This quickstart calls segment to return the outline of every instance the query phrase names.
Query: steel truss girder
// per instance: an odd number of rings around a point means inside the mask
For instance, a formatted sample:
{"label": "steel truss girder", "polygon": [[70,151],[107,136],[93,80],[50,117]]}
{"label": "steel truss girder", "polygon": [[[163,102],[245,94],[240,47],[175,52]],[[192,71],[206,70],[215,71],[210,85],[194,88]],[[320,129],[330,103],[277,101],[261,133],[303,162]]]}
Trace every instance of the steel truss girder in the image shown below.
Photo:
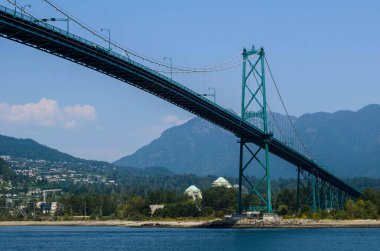
{"label": "steel truss girder", "polygon": [[305,171],[300,168],[297,168],[298,172],[297,179],[297,210],[299,214],[301,205],[309,205],[312,209],[313,213],[319,210],[343,209],[345,200],[350,197],[349,195],[337,187],[330,183],[320,178],[318,174]]}

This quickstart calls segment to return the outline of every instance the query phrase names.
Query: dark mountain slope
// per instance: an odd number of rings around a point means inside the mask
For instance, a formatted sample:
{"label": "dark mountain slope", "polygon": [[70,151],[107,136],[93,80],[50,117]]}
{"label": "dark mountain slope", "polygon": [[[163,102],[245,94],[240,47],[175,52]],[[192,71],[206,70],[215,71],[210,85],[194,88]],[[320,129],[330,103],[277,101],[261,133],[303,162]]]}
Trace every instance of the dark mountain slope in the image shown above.
{"label": "dark mountain slope", "polygon": [[[380,177],[380,105],[369,105],[358,111],[340,111],[333,113],[322,113],[306,114],[297,119],[292,118],[299,133],[313,158],[340,177],[354,177],[359,176]],[[193,173],[201,175],[211,174],[237,176],[238,152],[238,144],[235,136],[199,118],[195,118],[184,124],[168,129],[160,137],[130,156],[126,156],[115,162],[116,165],[141,167],[156,166],[166,166],[169,170],[179,173]],[[274,157],[271,160],[273,178],[294,176],[294,168],[285,162]]]}
{"label": "dark mountain slope", "polygon": [[300,117],[296,122],[296,126],[307,147],[312,155],[316,159],[330,168],[339,176],[352,177],[359,176],[376,177],[380,177],[380,105],[369,105],[356,112],[346,111],[341,111],[330,114],[326,113],[308,114]]}

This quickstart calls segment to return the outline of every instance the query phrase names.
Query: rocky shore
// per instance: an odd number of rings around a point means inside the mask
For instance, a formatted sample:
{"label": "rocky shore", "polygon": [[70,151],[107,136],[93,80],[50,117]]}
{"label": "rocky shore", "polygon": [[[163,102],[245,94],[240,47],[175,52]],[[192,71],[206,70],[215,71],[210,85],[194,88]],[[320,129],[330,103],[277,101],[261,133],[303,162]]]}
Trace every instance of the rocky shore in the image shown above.
{"label": "rocky shore", "polygon": [[177,221],[173,220],[167,221],[125,221],[119,220],[97,221],[88,220],[66,221],[6,221],[0,222],[0,227],[3,226],[109,226],[132,227],[164,227],[187,228],[350,228],[348,227],[357,228],[380,228],[380,220],[314,220],[292,219],[271,220],[251,219],[243,219],[236,222],[228,220],[221,220],[199,221],[195,220],[183,221],[185,220]]}
{"label": "rocky shore", "polygon": [[332,228],[355,227],[361,227],[365,228],[372,227],[380,228],[380,220],[330,220],[292,219],[267,220],[255,219],[241,219],[240,221],[234,222],[226,220],[214,221],[208,226],[216,228],[221,227],[246,228]]}

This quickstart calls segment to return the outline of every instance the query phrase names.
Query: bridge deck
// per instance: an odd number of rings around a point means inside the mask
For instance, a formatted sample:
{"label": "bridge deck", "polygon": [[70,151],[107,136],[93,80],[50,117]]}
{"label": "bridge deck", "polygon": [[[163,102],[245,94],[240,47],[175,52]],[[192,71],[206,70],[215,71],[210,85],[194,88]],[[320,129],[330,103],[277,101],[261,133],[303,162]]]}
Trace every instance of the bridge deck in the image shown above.
{"label": "bridge deck", "polygon": [[[85,66],[117,79],[148,92],[211,122],[235,134],[237,137],[256,144],[260,146],[265,135],[261,130],[243,120],[237,115],[215,104],[191,90],[170,79],[165,76],[119,54],[109,51],[105,48],[82,38],[40,21],[4,7],[0,5],[0,36],[24,44]],[[319,177],[323,180],[335,186],[355,198],[361,196],[359,192],[319,166],[317,163],[274,138],[269,143],[270,152],[300,168]]]}

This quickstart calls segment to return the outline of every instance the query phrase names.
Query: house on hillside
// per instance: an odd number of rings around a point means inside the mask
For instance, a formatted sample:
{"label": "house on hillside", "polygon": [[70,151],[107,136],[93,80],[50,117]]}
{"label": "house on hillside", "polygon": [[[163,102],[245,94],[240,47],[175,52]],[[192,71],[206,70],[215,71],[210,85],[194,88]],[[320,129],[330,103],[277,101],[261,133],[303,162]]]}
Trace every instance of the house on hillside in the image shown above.
{"label": "house on hillside", "polygon": [[196,187],[197,186],[191,185],[190,187],[186,189],[184,193],[190,197],[194,198],[192,199],[194,200],[198,199],[202,199],[202,195],[201,190]]}
{"label": "house on hillside", "polygon": [[231,184],[224,178],[222,177],[220,177],[212,183],[212,187],[221,187],[232,188]]}

